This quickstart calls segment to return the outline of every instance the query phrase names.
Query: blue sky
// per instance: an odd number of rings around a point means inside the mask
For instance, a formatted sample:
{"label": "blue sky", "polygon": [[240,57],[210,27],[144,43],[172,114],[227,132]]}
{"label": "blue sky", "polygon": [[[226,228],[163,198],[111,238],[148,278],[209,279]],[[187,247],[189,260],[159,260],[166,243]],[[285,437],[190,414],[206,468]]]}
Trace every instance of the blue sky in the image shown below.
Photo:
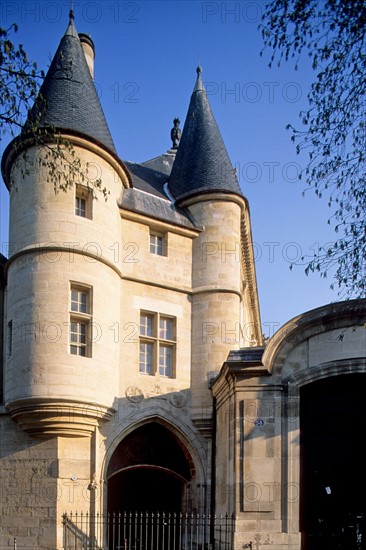
{"label": "blue sky", "polygon": [[[290,64],[268,69],[269,51],[261,58],[262,40],[257,28],[265,2],[245,1],[129,1],[107,0],[102,1],[74,0],[75,24],[78,32],[90,33],[96,48],[95,81],[109,126],[118,152],[122,159],[140,162],[164,153],[170,146],[170,132],[174,117],[179,116],[183,125],[196,76],[196,67],[199,62],[203,69],[202,77],[208,93],[210,102],[233,164],[237,169],[240,185],[250,205],[263,331],[271,336],[278,327],[299,313],[337,300],[337,293],[328,289],[332,279],[323,280],[317,275],[305,276],[303,267],[288,268],[293,261],[334,239],[334,233],[326,223],[330,213],[325,199],[320,200],[310,190],[303,196],[305,184],[296,177],[307,158],[297,156],[286,127],[288,122],[300,127],[299,112],[307,106],[306,94],[313,75],[305,58],[296,73]],[[1,7],[1,26],[6,27],[15,22],[19,25],[17,40],[22,43],[30,58],[36,60],[40,68],[46,69],[67,26],[71,1],[17,1],[3,0]],[[1,182],[1,243],[3,252],[7,241],[7,190]],[[6,135],[1,144],[2,152],[11,137]]]}

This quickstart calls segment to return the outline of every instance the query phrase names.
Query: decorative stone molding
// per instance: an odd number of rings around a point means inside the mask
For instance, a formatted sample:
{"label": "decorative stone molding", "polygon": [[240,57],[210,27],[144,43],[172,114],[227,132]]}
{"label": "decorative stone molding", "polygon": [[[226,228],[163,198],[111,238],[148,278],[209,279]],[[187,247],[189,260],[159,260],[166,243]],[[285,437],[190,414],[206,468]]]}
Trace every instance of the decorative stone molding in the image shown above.
{"label": "decorative stone molding", "polygon": [[344,329],[349,327],[365,325],[366,313],[366,300],[359,299],[345,301],[332,303],[309,311],[294,318],[281,327],[271,339],[263,355],[262,362],[272,374],[280,373],[283,364],[290,351],[301,343],[313,336],[328,331],[338,329]]}
{"label": "decorative stone molding", "polygon": [[71,400],[55,400],[43,398],[35,398],[14,401],[7,406],[11,416],[25,432],[32,436],[39,437],[61,436],[64,437],[81,437],[90,436],[94,431],[96,426],[103,422],[110,420],[115,410],[96,403],[78,402]]}

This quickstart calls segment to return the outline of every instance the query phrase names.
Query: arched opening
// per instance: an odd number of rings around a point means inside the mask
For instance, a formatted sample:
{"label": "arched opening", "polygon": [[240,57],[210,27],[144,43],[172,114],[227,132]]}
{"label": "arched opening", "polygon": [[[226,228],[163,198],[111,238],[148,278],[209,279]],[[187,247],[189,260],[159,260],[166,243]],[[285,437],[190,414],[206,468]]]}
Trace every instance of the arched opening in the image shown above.
{"label": "arched opening", "polygon": [[300,514],[303,550],[327,550],[338,549],[357,550],[366,549],[366,531],[365,527],[366,501],[364,494],[366,483],[365,455],[363,450],[366,415],[365,400],[366,374],[348,374],[323,379],[303,386],[300,391],[301,464],[301,491]]}
{"label": "arched opening", "polygon": [[107,472],[108,484],[108,511],[118,513],[127,511],[140,512],[181,512],[185,506],[184,498],[186,494],[187,485],[190,481],[194,472],[192,459],[180,440],[167,428],[156,422],[151,422],[136,429],[123,439],[112,455]]}
{"label": "arched opening", "polygon": [[135,469],[127,469],[116,474],[111,480],[109,494],[109,509],[114,511],[127,510],[136,512],[157,511],[181,512],[182,496],[184,492],[184,480],[175,477],[171,472],[152,467],[142,466]]}

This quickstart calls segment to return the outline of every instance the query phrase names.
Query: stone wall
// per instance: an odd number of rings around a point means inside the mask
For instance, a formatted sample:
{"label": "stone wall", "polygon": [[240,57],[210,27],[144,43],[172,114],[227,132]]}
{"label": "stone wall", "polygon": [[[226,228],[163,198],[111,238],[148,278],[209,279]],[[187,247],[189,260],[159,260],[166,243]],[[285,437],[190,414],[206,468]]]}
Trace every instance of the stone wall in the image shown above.
{"label": "stone wall", "polygon": [[[303,497],[300,475],[301,458],[300,453],[300,391],[302,387],[316,381],[340,376],[366,373],[366,331],[364,325],[366,302],[361,300],[333,304],[305,313],[290,321],[272,338],[266,349],[246,350],[231,353],[212,387],[217,406],[217,446],[216,473],[219,490],[217,501],[221,510],[229,509],[236,514],[235,548],[240,549],[251,542],[254,548],[263,549],[269,545],[274,549],[300,549],[300,504]],[[339,437],[342,446],[342,433]]]}
{"label": "stone wall", "polygon": [[59,493],[57,479],[57,441],[53,439],[42,441],[35,440],[20,430],[8,414],[1,413],[0,419],[0,548],[13,548],[15,536],[18,550],[25,548],[34,549],[52,550],[56,549],[56,524],[62,520],[57,517],[57,502]]}

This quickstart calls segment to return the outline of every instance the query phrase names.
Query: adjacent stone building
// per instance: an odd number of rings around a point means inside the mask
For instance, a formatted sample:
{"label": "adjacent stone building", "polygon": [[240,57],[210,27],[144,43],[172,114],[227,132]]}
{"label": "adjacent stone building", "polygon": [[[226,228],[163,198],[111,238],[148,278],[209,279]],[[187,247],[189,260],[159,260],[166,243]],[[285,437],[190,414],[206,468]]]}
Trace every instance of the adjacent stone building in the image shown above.
{"label": "adjacent stone building", "polygon": [[[272,549],[365,548],[363,489],[366,485],[363,448],[366,339],[364,300],[336,303],[305,313],[290,321],[263,346],[248,203],[239,186],[198,71],[182,133],[172,133],[173,147],[162,155],[140,164],[120,160],[93,84],[94,45],[88,35],[78,35],[71,12],[69,25],[51,64],[28,123],[40,130],[38,142],[24,134],[12,141],[2,157],[2,173],[10,194],[10,244],[8,258],[0,257],[0,307],[4,319],[0,342],[3,360],[1,373],[0,442],[1,515],[0,548],[48,550],[73,548],[160,548]],[[134,514],[111,539],[112,519],[131,512],[152,517],[165,512],[164,523],[141,523]],[[186,514],[202,527],[196,536],[177,538],[178,522]],[[151,528],[162,529],[154,542]],[[224,516],[226,524],[206,518]]]}

